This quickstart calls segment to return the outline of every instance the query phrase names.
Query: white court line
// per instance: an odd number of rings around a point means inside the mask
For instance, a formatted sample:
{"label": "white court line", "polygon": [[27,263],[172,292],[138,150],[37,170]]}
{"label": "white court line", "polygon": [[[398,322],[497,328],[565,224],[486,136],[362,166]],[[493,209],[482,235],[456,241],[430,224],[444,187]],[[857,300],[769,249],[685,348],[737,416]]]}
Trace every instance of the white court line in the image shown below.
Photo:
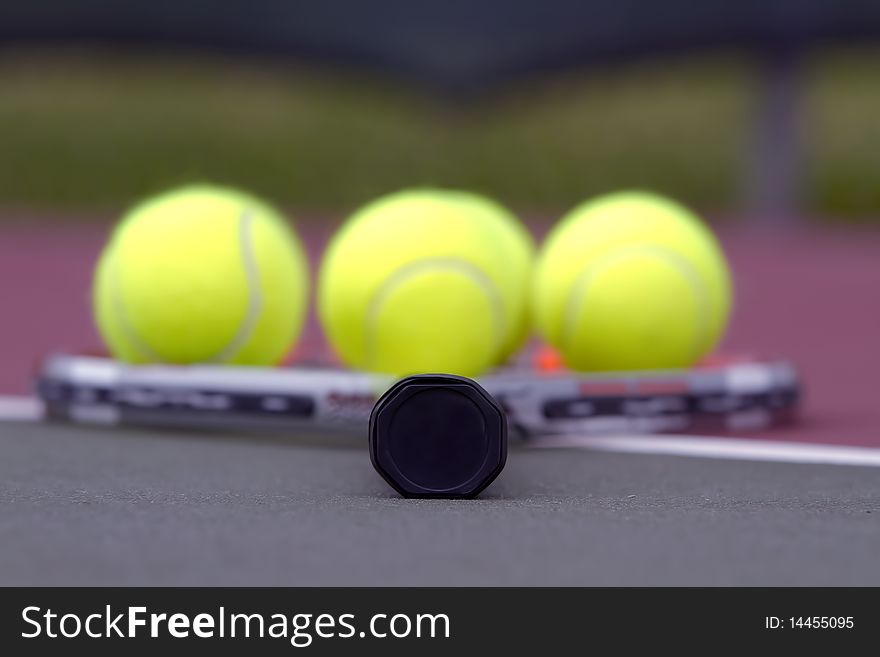
{"label": "white court line", "polygon": [[35,397],[15,396],[0,396],[0,422],[36,422],[44,418],[44,408],[42,402]]}
{"label": "white court line", "polygon": [[876,448],[787,442],[671,435],[637,436],[593,436],[559,435],[537,438],[532,445],[539,448],[573,447],[600,451],[742,460],[880,467],[880,449]]}

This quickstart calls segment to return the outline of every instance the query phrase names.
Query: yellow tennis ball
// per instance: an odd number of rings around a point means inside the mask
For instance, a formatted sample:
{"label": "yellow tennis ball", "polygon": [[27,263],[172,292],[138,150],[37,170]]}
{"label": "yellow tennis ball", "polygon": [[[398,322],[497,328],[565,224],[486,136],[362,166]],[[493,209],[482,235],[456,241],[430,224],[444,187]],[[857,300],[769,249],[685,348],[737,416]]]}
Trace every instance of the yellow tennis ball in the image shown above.
{"label": "yellow tennis ball", "polygon": [[301,330],[307,303],[308,271],[302,247],[281,216],[267,204],[243,192],[212,186],[195,186],[174,190],[145,201],[131,210],[117,225],[97,264],[93,288],[94,314],[97,326],[113,356],[131,363],[191,363],[202,362],[253,365],[273,365],[283,358]]}
{"label": "yellow tennis ball", "polygon": [[498,241],[497,247],[503,250],[506,260],[505,274],[511,285],[515,304],[512,310],[514,326],[501,348],[494,364],[501,364],[522,347],[531,330],[528,297],[531,284],[535,254],[535,244],[531,235],[519,219],[503,206],[495,201],[484,196],[465,191],[443,190],[445,197],[459,204],[495,233]]}
{"label": "yellow tennis ball", "polygon": [[712,233],[689,210],[670,200],[643,192],[622,192],[593,199],[572,210],[550,233],[538,257],[532,293],[533,312],[540,334],[562,353],[568,365],[578,370],[595,371],[674,368],[691,366],[717,344],[725,329],[731,306],[731,281],[724,255]]}
{"label": "yellow tennis ball", "polygon": [[402,191],[376,200],[355,213],[337,233],[326,251],[318,279],[318,314],[330,342],[343,361],[356,368],[398,374],[441,372],[473,376],[492,366],[518,326],[527,298],[506,271],[508,258],[499,245],[498,233],[452,193],[426,189]]}

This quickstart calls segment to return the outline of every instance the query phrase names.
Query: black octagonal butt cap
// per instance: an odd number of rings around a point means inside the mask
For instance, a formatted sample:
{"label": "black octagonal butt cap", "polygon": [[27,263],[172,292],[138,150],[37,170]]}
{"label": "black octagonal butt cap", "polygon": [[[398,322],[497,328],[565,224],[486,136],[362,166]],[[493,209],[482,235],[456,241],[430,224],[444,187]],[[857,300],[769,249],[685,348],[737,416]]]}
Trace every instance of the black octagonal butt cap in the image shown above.
{"label": "black octagonal butt cap", "polygon": [[464,498],[476,496],[494,480],[504,467],[507,453],[507,419],[502,407],[475,381],[462,377],[443,374],[425,374],[407,377],[394,384],[376,403],[371,414],[369,426],[369,444],[371,461],[378,472],[392,487],[405,497]]}

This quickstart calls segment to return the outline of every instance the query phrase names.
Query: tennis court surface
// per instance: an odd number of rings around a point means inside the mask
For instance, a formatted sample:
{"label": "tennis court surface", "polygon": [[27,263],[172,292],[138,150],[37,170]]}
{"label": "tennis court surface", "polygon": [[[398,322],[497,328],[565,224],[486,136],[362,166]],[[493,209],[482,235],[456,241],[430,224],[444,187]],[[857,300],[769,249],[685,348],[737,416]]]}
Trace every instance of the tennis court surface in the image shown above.
{"label": "tennis court surface", "polygon": [[[870,230],[790,229],[776,233],[724,227],[719,232],[737,279],[737,306],[725,349],[791,359],[799,368],[807,385],[802,417],[797,425],[734,441],[657,439],[653,445],[635,437],[582,449],[512,449],[506,470],[481,498],[473,501],[418,501],[399,499],[371,469],[363,436],[219,434],[91,428],[29,423],[0,423],[0,582],[7,584],[265,584],[270,585],[709,584],[880,584],[876,556],[880,550],[880,424],[875,377],[880,368],[880,351],[872,345],[880,325],[876,291],[880,286],[880,234]],[[89,321],[90,267],[101,245],[106,226],[46,226],[20,218],[5,222],[0,235],[0,292],[5,313],[0,329],[0,394],[25,395],[36,361],[50,351],[88,351],[99,344]],[[307,240],[316,255],[331,229],[322,227]],[[303,349],[317,340],[313,321]],[[701,450],[703,459],[681,454]]]}

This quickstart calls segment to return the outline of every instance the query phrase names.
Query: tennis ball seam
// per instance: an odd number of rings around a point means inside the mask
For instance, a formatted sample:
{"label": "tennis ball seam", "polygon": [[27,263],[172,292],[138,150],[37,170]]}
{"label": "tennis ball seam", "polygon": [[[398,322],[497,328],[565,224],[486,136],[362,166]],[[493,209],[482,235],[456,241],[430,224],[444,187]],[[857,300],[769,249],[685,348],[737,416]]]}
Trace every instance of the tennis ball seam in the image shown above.
{"label": "tennis ball seam", "polygon": [[210,359],[210,362],[223,362],[232,359],[244,346],[250,339],[261,314],[263,305],[262,291],[260,284],[260,272],[253,246],[252,226],[254,219],[254,214],[249,208],[245,208],[241,213],[238,224],[240,254],[247,283],[248,293],[247,297],[248,303],[243,321],[237,332],[228,345],[218,354]]}
{"label": "tennis ball seam", "polygon": [[[252,228],[254,213],[246,207],[241,213],[237,222],[239,247],[248,290],[247,303],[244,319],[232,339],[217,353],[205,360],[210,363],[222,363],[231,360],[244,346],[249,340],[256,326],[262,311],[263,301],[260,283],[260,270],[253,250]],[[111,285],[110,292],[113,311],[123,334],[135,351],[146,360],[156,362],[166,361],[138,332],[131,322],[125,308],[124,298],[119,288],[118,262],[115,250],[111,256]]]}
{"label": "tennis ball seam", "polygon": [[650,244],[637,244],[618,248],[587,264],[578,274],[566,298],[559,344],[563,352],[570,349],[578,312],[584,301],[592,279],[600,271],[614,262],[630,256],[634,252],[642,252],[654,256],[678,271],[689,284],[697,304],[698,338],[694,347],[695,354],[703,349],[708,338],[709,327],[707,319],[710,311],[710,298],[704,282],[699,274],[689,261],[674,251],[662,246]]}
{"label": "tennis ball seam", "polygon": [[454,258],[435,257],[422,259],[405,264],[393,271],[383,282],[370,299],[366,315],[365,359],[367,364],[374,367],[377,356],[377,335],[378,318],[387,299],[392,295],[396,288],[411,277],[433,270],[453,271],[462,275],[476,284],[489,302],[494,330],[496,346],[496,350],[501,349],[507,332],[504,303],[502,296],[490,276],[476,265],[465,260]]}

